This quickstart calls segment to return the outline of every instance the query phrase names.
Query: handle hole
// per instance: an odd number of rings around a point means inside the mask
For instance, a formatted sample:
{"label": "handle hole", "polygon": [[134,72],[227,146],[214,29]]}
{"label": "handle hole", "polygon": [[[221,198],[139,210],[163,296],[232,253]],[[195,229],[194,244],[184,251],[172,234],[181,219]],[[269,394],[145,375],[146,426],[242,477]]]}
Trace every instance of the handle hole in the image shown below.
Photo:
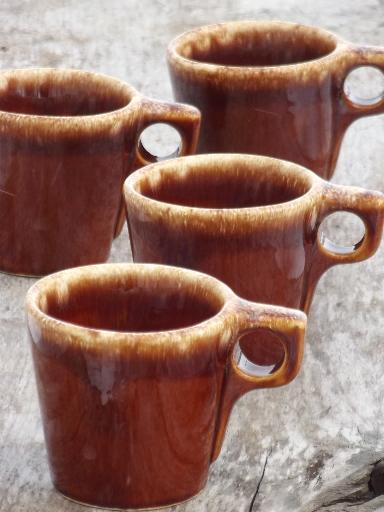
{"label": "handle hole", "polygon": [[264,376],[269,375],[277,371],[281,366],[285,357],[285,352],[283,344],[276,334],[266,329],[258,329],[242,336],[236,345],[234,352],[234,359],[239,369],[244,373],[250,376]]}
{"label": "handle hole", "polygon": [[326,250],[336,254],[346,254],[351,253],[358,249],[363,241],[365,233],[365,227],[363,221],[355,214],[343,211],[339,211],[331,214],[326,217],[321,224],[318,232],[319,242]]}
{"label": "handle hole", "polygon": [[179,155],[181,147],[181,138],[179,132],[171,125],[163,123],[156,123],[145,128],[141,134],[139,141],[139,149],[144,159],[153,162],[173,158]]}
{"label": "handle hole", "polygon": [[371,106],[378,103],[384,99],[384,73],[378,68],[371,66],[361,66],[351,71],[347,76],[344,82],[344,93],[350,102],[362,106]]}

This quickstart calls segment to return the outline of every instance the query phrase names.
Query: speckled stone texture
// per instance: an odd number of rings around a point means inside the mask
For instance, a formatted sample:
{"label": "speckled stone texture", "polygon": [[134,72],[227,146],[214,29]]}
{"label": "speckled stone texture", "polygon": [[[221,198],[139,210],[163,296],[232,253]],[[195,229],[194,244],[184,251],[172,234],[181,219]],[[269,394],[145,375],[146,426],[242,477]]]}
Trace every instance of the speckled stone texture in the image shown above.
{"label": "speckled stone texture", "polygon": [[[359,264],[334,268],[325,275],[319,284],[311,312],[303,370],[294,383],[284,388],[254,392],[241,399],[234,410],[221,456],[212,467],[208,487],[194,500],[171,510],[188,512],[239,512],[251,510],[265,512],[313,512],[319,510],[350,510],[362,512],[384,510],[384,497],[375,498],[368,492],[359,499],[343,497],[349,484],[355,486],[354,473],[384,457],[383,347],[384,311],[384,252],[382,246],[374,258]],[[171,99],[171,90],[165,63],[165,50],[168,41],[183,30],[210,22],[248,18],[281,19],[318,25],[331,30],[352,41],[384,45],[384,0],[317,1],[273,0],[263,3],[250,0],[204,0],[173,1],[161,0],[81,0],[42,0],[38,2],[3,0],[0,4],[1,33],[0,50],[2,68],[33,66],[73,67],[104,72],[126,80],[142,92],[158,98]],[[0,510],[10,512],[83,511],[83,507],[65,500],[51,488],[30,356],[25,334],[23,305],[25,293],[34,280],[0,274]],[[383,116],[360,120],[351,127],[343,143],[334,181],[384,190],[384,120]],[[113,248],[111,261],[130,260],[127,232],[125,228]],[[353,228],[350,222],[332,224],[334,237]],[[266,461],[265,473],[252,503]]]}

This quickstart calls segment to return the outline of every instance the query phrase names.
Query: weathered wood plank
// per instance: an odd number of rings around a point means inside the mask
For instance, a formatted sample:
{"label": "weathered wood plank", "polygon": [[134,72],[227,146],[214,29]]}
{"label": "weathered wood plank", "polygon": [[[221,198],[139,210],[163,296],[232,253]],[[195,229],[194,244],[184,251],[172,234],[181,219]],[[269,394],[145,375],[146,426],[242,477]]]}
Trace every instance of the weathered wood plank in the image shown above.
{"label": "weathered wood plank", "polygon": [[367,510],[377,510],[377,508],[372,508],[384,503],[384,465],[384,458],[382,454],[376,454],[376,456],[370,454],[371,461],[350,474],[346,475],[343,479],[337,480],[324,489],[312,500],[300,508],[300,512],[329,512],[345,510],[357,507],[360,511]]}
{"label": "weathered wood plank", "polygon": [[[212,467],[207,489],[193,501],[171,510],[189,512],[244,512],[249,510],[254,496],[252,512],[312,512],[314,506],[329,511],[367,512],[384,510],[383,496],[359,503],[347,502],[346,497],[365,492],[370,465],[384,455],[383,344],[384,318],[383,290],[384,276],[384,252],[382,248],[374,258],[361,264],[334,268],[320,282],[311,312],[303,370],[295,382],[285,388],[255,392],[243,398],[235,408],[222,454]],[[384,45],[384,0],[317,1],[271,0],[263,3],[250,0],[186,0],[175,2],[160,0],[84,0],[80,1],[42,0],[33,3],[22,0],[3,0],[0,4],[1,33],[0,50],[0,67],[48,66],[75,67],[104,72],[127,80],[144,93],[170,100],[171,94],[164,54],[167,42],[179,32],[190,27],[226,19],[257,18],[277,18],[320,25],[356,42]],[[46,461],[29,351],[25,338],[23,305],[25,293],[34,280],[0,275],[0,510],[6,512],[81,512],[84,508],[69,502],[52,490]],[[352,126],[344,141],[335,178],[335,182],[384,189],[384,116],[362,120]],[[125,229],[114,247],[111,261],[129,260],[128,239]],[[267,453],[268,461],[261,479]]]}

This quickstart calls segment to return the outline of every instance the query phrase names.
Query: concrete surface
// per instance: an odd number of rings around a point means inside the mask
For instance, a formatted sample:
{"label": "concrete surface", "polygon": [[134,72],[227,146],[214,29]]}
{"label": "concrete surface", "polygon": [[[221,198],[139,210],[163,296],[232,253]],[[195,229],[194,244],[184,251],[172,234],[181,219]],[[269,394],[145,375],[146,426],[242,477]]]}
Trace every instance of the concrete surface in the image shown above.
{"label": "concrete surface", "polygon": [[[326,510],[384,510],[383,497],[363,496],[360,501],[338,499],[334,504],[326,503],[327,489],[339,488],[338,482],[367,464],[377,462],[384,454],[383,346],[384,310],[383,292],[384,274],[384,252],[381,248],[376,256],[367,262],[332,269],[320,282],[311,312],[303,370],[294,383],[284,388],[254,392],[243,398],[235,408],[222,454],[212,467],[208,486],[195,500],[171,510],[184,511],[234,512],[247,511],[278,512]],[[2,68],[34,66],[74,67],[100,71],[125,79],[144,93],[160,98],[172,99],[164,58],[166,43],[181,31],[204,23],[241,18],[283,19],[319,25],[358,43],[384,44],[384,0],[318,1],[282,0],[257,1],[173,0],[43,0],[37,1],[1,0],[0,64]],[[23,307],[24,295],[34,280],[0,274],[0,510],[9,512],[82,511],[83,507],[71,503],[54,492],[50,483],[29,351],[25,336]],[[344,141],[334,181],[384,190],[384,116],[359,121],[351,127]],[[127,234],[125,229],[114,245],[111,261],[124,261],[130,258]],[[347,223],[333,228],[335,234],[350,229]],[[266,461],[264,477],[253,500]]]}

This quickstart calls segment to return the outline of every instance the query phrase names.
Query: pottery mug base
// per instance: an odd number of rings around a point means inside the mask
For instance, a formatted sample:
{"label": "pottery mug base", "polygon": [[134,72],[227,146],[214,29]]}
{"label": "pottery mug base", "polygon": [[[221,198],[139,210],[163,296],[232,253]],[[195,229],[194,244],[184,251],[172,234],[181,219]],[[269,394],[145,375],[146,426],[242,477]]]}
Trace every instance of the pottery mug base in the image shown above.
{"label": "pottery mug base", "polygon": [[123,507],[111,507],[98,505],[81,501],[67,495],[55,487],[55,491],[59,494],[64,498],[74,503],[81,505],[85,507],[90,507],[102,510],[119,511],[126,511],[130,510],[143,511],[159,510],[163,510],[167,508],[184,504],[193,500],[199,496],[203,492],[205,485],[205,483],[201,489],[192,495],[183,500],[161,505],[153,506]]}

